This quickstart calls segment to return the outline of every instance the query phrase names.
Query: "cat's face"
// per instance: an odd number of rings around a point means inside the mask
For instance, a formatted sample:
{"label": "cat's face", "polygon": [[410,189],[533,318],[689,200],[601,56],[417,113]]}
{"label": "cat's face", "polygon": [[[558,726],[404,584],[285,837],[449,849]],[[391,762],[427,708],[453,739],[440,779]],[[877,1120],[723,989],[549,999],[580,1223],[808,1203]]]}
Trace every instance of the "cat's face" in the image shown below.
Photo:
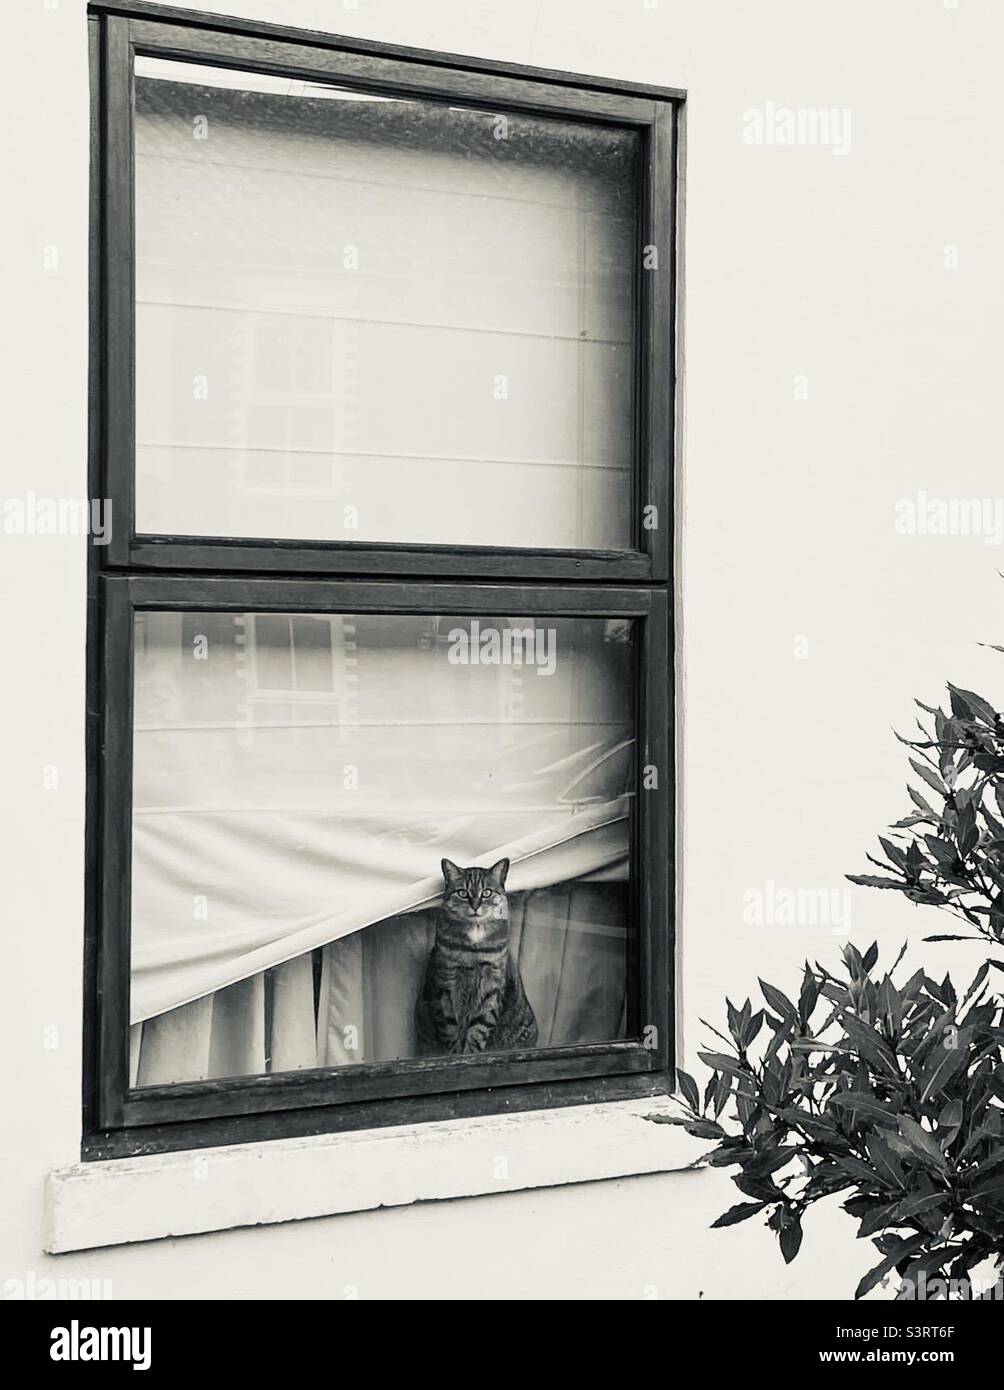
{"label": "cat's face", "polygon": [[462,868],[444,859],[442,865],[446,888],[443,901],[443,913],[452,925],[474,938],[482,937],[508,921],[508,901],[505,889],[505,881],[509,866],[509,859],[503,859],[488,869],[477,867]]}

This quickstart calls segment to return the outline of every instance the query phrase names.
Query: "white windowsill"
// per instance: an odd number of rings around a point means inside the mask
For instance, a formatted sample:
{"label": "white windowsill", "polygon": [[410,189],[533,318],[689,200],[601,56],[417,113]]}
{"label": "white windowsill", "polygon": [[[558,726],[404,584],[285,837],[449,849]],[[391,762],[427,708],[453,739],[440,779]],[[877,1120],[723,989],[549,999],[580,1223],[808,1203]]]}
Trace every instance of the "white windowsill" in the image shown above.
{"label": "white windowsill", "polygon": [[680,1127],[651,1124],[643,1116],[669,1112],[676,1103],[667,1096],[641,1099],[198,1150],[129,1159],[86,1163],[51,1172],[46,1179],[44,1250],[54,1253],[351,1212],[423,1201],[503,1192],[689,1168],[707,1149],[707,1143],[690,1138]]}

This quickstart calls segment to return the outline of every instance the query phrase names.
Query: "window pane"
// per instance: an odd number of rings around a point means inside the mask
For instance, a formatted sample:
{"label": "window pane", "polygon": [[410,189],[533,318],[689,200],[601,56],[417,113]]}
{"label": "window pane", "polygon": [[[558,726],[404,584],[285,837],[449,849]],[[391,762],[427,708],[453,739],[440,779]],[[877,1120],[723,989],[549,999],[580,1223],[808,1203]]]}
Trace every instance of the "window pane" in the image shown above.
{"label": "window pane", "polygon": [[324,86],[140,57],[136,83],[137,529],[145,533],[564,548],[628,548],[633,544],[634,334],[638,136],[627,129],[365,95]]}
{"label": "window pane", "polygon": [[135,1085],[446,1053],[613,1040],[626,1035],[630,839],[633,799],[634,628],[626,620],[377,615],[311,615],[149,612],[136,618],[132,942],[133,1075]]}

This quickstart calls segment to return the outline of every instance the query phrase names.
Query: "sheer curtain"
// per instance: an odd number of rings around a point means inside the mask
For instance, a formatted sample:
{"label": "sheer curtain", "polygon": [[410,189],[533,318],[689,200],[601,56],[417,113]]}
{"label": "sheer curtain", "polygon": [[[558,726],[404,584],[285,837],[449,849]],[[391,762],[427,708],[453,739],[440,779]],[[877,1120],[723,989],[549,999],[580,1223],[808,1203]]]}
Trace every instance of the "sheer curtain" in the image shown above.
{"label": "sheer curtain", "polygon": [[[353,934],[318,951],[131,1027],[131,1084],[140,1085],[404,1058],[415,1055],[413,1011],[434,932],[434,910],[425,910]],[[511,910],[514,950],[539,1025],[538,1045],[551,1046],[607,1040],[625,1035],[627,915],[626,884],[580,882],[513,896]]]}

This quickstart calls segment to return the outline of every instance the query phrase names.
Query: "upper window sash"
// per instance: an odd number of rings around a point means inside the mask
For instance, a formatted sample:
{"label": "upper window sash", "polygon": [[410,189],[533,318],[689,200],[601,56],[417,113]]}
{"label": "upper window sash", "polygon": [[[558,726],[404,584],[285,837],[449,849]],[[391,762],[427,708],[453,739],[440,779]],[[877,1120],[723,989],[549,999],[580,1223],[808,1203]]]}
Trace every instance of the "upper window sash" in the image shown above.
{"label": "upper window sash", "polygon": [[[98,187],[104,211],[100,260],[102,325],[98,396],[102,422],[97,462],[105,494],[113,500],[116,527],[101,559],[105,565],[161,570],[177,568],[291,573],[549,579],[567,578],[663,582],[670,574],[674,385],[676,102],[573,85],[569,79],[551,82],[327,47],[109,15],[104,21],[103,98]],[[630,530],[621,546],[466,544],[461,533],[442,541],[207,535],[176,531],[137,533],[135,56],[323,83],[351,91],[429,100],[518,119],[530,117],[635,133],[640,149],[635,216],[634,285],[631,319],[633,364]],[[490,505],[473,479],[469,489],[476,505]]]}

